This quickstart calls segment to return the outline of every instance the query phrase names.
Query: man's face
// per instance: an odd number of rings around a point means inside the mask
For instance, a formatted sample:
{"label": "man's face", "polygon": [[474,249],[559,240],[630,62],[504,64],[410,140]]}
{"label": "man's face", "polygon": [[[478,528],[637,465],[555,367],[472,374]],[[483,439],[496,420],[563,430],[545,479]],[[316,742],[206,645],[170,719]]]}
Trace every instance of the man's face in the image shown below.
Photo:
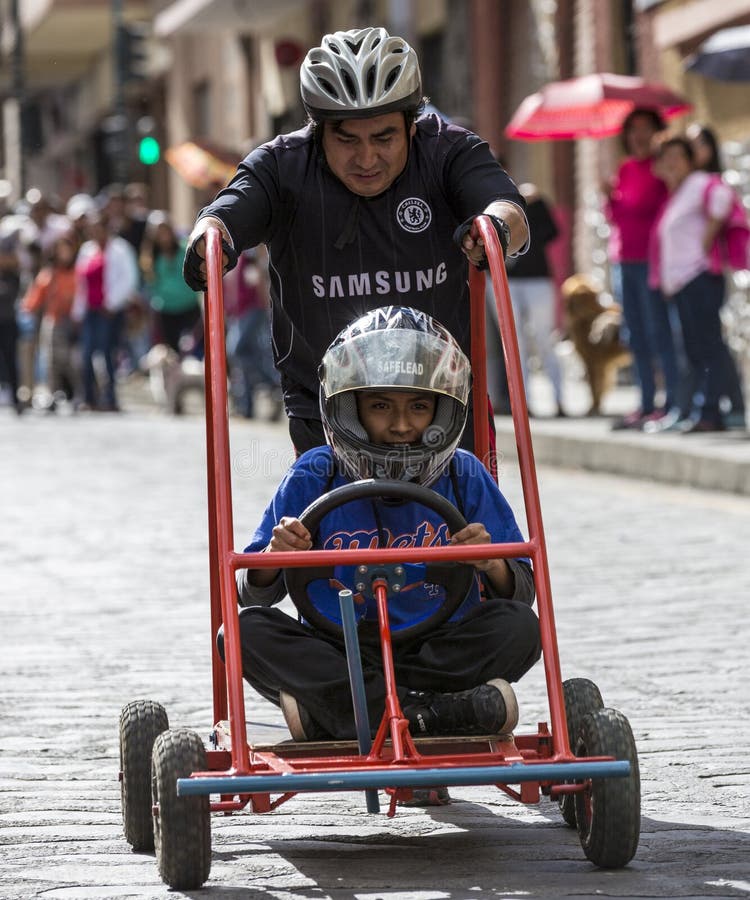
{"label": "man's face", "polygon": [[346,119],[339,122],[324,121],[322,143],[328,165],[333,173],[351,192],[364,197],[373,197],[385,191],[402,172],[407,162],[410,140],[416,129],[413,124],[408,135],[403,113],[397,112],[364,119]]}

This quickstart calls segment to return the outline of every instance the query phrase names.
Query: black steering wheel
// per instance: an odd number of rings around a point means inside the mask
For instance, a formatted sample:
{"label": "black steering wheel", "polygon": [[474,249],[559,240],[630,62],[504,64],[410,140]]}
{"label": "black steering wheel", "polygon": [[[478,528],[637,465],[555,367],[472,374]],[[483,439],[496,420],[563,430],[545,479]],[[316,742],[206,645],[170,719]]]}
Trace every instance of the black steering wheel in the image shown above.
{"label": "black steering wheel", "polygon": [[[327,492],[309,505],[299,517],[314,539],[323,517],[346,503],[371,498],[391,498],[420,504],[441,516],[451,532],[455,533],[467,526],[466,520],[454,505],[441,495],[428,488],[411,482],[368,479],[344,485]],[[445,596],[435,611],[413,624],[392,630],[393,643],[401,643],[421,636],[447,621],[465,599],[476,579],[473,565],[458,562],[423,563],[424,573],[422,579],[424,583],[441,585],[445,590]],[[317,580],[334,578],[334,566],[285,568],[284,573],[287,590],[298,611],[316,629],[339,640],[343,640],[343,626],[326,615],[311,601],[308,590],[310,584]],[[375,577],[384,573],[391,576],[402,567],[375,564],[357,568],[357,592],[367,594]],[[362,620],[359,624],[358,633],[361,642],[376,643],[379,637],[377,621]]]}

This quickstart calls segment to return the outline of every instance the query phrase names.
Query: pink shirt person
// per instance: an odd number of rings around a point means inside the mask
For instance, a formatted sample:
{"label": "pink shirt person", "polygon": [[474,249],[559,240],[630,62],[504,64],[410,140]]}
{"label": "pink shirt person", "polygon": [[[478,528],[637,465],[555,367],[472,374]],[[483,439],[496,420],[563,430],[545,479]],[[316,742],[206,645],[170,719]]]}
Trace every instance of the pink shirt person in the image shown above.
{"label": "pink shirt person", "polygon": [[709,218],[724,221],[729,216],[733,201],[733,189],[709,172],[693,171],[684,179],[671,196],[659,219],[655,236],[657,251],[652,256],[649,279],[652,286],[659,287],[667,297],[672,296],[704,271],[715,271],[715,265],[704,247],[707,222]]}
{"label": "pink shirt person", "polygon": [[619,168],[604,212],[612,225],[609,243],[609,254],[611,262],[642,262],[648,259],[649,236],[653,225],[667,197],[667,185],[653,173],[651,156],[643,159],[630,158],[625,160]]}

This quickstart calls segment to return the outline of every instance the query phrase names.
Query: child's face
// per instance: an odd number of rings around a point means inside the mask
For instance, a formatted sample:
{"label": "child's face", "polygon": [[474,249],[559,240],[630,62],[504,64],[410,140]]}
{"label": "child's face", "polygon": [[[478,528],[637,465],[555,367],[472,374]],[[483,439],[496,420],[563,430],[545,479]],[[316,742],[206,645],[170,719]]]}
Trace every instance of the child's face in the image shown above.
{"label": "child's face", "polygon": [[359,419],[373,443],[384,445],[404,445],[419,444],[424,431],[431,423],[435,414],[436,396],[427,392],[385,391],[374,390],[372,391],[357,391],[356,396]]}

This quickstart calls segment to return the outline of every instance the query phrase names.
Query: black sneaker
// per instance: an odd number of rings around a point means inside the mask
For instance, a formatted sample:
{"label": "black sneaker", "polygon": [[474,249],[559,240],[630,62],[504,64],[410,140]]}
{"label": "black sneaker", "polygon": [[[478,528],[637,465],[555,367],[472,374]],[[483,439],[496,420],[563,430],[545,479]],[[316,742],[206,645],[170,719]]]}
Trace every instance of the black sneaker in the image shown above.
{"label": "black sneaker", "polygon": [[518,721],[518,706],[512,686],[503,679],[493,679],[487,683],[465,691],[450,693],[409,692],[403,703],[403,711],[410,724],[410,732],[415,736],[438,735],[465,735],[510,733]]}
{"label": "black sneaker", "polygon": [[280,706],[291,736],[296,742],[306,742],[330,739],[329,735],[315,722],[307,711],[293,696],[280,690]]}

